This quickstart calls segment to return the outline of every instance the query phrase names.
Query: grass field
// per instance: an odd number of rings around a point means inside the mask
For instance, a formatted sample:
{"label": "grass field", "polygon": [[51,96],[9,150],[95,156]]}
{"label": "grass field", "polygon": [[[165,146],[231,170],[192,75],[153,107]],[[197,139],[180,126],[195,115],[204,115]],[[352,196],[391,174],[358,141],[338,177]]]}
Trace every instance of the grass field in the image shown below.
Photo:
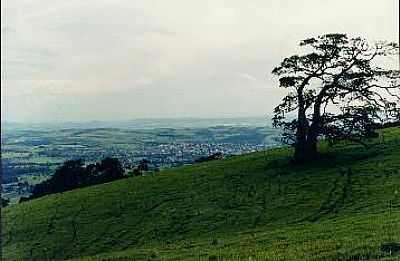
{"label": "grass field", "polygon": [[400,255],[381,252],[381,243],[400,242],[400,128],[385,129],[380,138],[372,142],[370,148],[344,144],[333,149],[322,144],[320,149],[323,153],[320,159],[306,166],[293,166],[289,162],[292,151],[286,148],[278,149],[163,171],[155,176],[137,177],[45,197],[3,209],[3,253],[6,260],[220,260],[400,260]]}

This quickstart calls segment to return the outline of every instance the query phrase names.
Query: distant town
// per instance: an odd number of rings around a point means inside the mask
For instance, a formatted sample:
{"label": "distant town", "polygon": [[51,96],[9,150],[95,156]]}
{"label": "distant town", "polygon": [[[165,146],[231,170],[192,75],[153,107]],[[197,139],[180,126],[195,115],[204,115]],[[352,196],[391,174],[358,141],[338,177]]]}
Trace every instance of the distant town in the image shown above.
{"label": "distant town", "polygon": [[73,159],[81,159],[87,164],[93,163],[107,157],[117,157],[126,170],[133,169],[141,160],[147,159],[150,170],[157,171],[167,168],[188,164],[192,164],[203,158],[218,154],[222,157],[226,157],[259,151],[272,147],[280,145],[278,130],[257,124],[245,126],[227,125],[205,127],[137,129],[127,128],[85,128],[79,127],[46,129],[45,127],[32,129],[19,127],[7,128],[2,134],[2,148],[3,196],[8,198],[13,202],[17,201],[19,197],[29,195],[34,185],[50,177],[63,162]]}

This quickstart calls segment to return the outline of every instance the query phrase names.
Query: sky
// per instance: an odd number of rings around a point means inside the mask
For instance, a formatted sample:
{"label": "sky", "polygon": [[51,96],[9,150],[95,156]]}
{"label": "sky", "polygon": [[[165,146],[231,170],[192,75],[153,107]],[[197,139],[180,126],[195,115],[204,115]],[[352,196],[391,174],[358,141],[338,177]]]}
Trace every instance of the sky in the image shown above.
{"label": "sky", "polygon": [[158,0],[6,0],[1,2],[1,111],[2,120],[22,122],[117,120],[140,118],[164,118],[197,117],[206,118],[259,116],[270,115],[285,93],[278,85],[277,79],[270,72],[283,58],[296,53],[298,41],[321,34],[336,32],[376,40],[399,41],[399,0],[338,0],[332,1],[310,0],[225,0]]}

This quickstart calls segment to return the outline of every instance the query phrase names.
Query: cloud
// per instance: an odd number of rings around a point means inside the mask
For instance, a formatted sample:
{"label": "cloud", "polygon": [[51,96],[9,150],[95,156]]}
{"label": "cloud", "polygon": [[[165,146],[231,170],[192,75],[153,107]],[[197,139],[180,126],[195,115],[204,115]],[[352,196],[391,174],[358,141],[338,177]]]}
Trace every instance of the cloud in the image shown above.
{"label": "cloud", "polygon": [[296,45],[300,39],[326,32],[345,32],[374,39],[398,40],[398,10],[397,1],[389,0],[376,1],[342,0],[331,2],[316,0],[301,1],[276,0],[272,1],[216,0],[195,1],[181,0],[160,1],[100,0],[46,0],[40,1],[21,0],[17,1],[2,1],[2,79],[5,117],[10,120],[51,120],[58,118],[88,120],[95,118],[99,119],[147,117],[186,116],[196,117],[262,115],[269,113],[283,92],[276,87],[276,79],[269,73],[283,58],[297,51]]}
{"label": "cloud", "polygon": [[250,81],[257,82],[257,81],[256,77],[253,76],[249,74],[245,73],[242,73],[238,75],[241,76],[239,77],[246,79]]}

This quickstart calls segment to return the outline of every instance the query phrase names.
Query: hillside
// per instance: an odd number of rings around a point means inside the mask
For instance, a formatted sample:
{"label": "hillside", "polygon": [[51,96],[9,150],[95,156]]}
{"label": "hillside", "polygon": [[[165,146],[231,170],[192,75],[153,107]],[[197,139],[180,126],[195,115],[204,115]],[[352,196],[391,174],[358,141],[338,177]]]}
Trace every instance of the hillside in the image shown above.
{"label": "hillside", "polygon": [[388,128],[368,149],[354,145],[344,145],[331,149],[321,143],[322,158],[311,165],[296,167],[289,164],[291,149],[277,149],[163,171],[156,176],[133,178],[45,197],[3,209],[3,251],[5,260],[56,260],[63,259],[86,260],[217,260],[221,259],[240,260],[357,260],[378,258],[397,259],[400,255],[387,257],[387,253],[380,251],[381,244],[387,242],[400,242],[400,128]]}

